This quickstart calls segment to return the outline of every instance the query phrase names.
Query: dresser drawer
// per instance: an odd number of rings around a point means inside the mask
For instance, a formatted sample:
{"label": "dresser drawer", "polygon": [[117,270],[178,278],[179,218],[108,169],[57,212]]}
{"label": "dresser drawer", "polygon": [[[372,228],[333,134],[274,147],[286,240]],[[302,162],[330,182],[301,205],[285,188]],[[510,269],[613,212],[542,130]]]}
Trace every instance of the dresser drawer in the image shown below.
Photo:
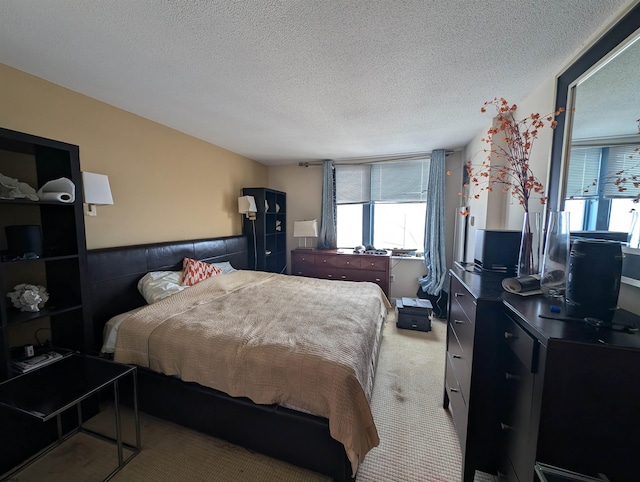
{"label": "dresser drawer", "polygon": [[372,282],[379,283],[383,282],[387,274],[387,273],[382,271],[378,271],[366,270],[362,269],[360,270],[356,270],[348,271],[349,275],[353,281],[367,281]]}
{"label": "dresser drawer", "polygon": [[534,373],[537,369],[537,344],[533,337],[526,332],[520,325],[510,318],[507,318],[504,331],[505,344],[518,358],[529,372]]}
{"label": "dresser drawer", "polygon": [[336,261],[335,266],[339,268],[360,269],[361,265],[361,257],[358,255],[351,256],[349,255],[340,255],[335,257]]}
{"label": "dresser drawer", "polygon": [[314,257],[314,264],[318,267],[336,267],[336,260],[337,256],[333,255],[315,254]]}
{"label": "dresser drawer", "polygon": [[467,406],[458,382],[452,362],[451,357],[447,356],[447,362],[445,384],[445,389],[449,399],[451,410],[459,440],[463,458],[465,450],[467,434],[468,416]]}
{"label": "dresser drawer", "polygon": [[301,270],[308,271],[310,267],[313,267],[315,262],[314,259],[314,255],[309,253],[301,253],[293,250],[292,255],[292,264],[295,270]]}
{"label": "dresser drawer", "polygon": [[470,392],[471,370],[471,357],[470,352],[463,350],[452,326],[448,325],[448,331],[449,329],[447,352],[452,361],[453,366],[464,398],[467,400]]}
{"label": "dresser drawer", "polygon": [[450,312],[448,316],[448,324],[455,334],[464,353],[468,359],[472,358],[474,339],[474,325],[462,308],[454,298],[450,305]]}
{"label": "dresser drawer", "polygon": [[347,280],[344,278],[342,278],[341,274],[337,272],[336,268],[329,266],[324,267],[322,266],[315,266],[313,269],[313,277],[321,279],[338,280]]}
{"label": "dresser drawer", "polygon": [[504,408],[500,417],[500,424],[503,440],[503,446],[511,468],[517,476],[517,480],[524,482],[533,482],[533,466],[535,462],[535,451],[532,446],[531,434],[533,393],[536,374],[531,373],[524,365],[514,352],[507,349],[504,360],[504,369],[501,375],[503,379],[503,398]]}
{"label": "dresser drawer", "polygon": [[388,272],[389,270],[389,262],[390,258],[388,256],[379,256],[363,256],[361,259],[361,269],[378,270]]}
{"label": "dresser drawer", "polygon": [[476,302],[474,298],[456,278],[452,278],[451,287],[452,304],[458,304],[471,322],[475,322],[476,310]]}

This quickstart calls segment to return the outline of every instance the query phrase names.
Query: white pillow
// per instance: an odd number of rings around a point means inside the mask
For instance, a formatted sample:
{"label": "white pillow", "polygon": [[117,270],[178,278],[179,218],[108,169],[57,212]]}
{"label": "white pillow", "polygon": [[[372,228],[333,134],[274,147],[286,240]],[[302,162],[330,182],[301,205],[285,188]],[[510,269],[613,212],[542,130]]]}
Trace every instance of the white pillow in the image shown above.
{"label": "white pillow", "polygon": [[189,286],[181,286],[182,278],[182,271],[158,271],[154,272],[149,272],[140,279],[137,286],[140,293],[144,297],[148,304],[152,304],[175,293],[180,292]]}
{"label": "white pillow", "polygon": [[236,271],[238,271],[227,261],[223,262],[217,263],[210,263],[221,270],[222,274],[230,273]]}

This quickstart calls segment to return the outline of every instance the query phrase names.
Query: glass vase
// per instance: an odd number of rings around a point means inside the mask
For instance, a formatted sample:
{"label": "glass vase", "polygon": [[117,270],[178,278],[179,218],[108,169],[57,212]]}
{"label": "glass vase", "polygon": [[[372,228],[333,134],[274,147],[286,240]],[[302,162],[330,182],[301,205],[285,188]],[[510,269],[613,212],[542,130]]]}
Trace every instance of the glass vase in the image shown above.
{"label": "glass vase", "polygon": [[569,219],[569,212],[565,211],[553,211],[548,213],[548,219],[545,239],[544,254],[542,261],[540,283],[542,292],[547,296],[553,298],[562,298],[566,290],[566,282],[569,263],[570,236]]}
{"label": "glass vase", "polygon": [[542,212],[525,212],[524,216],[519,255],[518,263],[517,276],[534,275],[540,273],[540,262],[543,232],[542,227]]}

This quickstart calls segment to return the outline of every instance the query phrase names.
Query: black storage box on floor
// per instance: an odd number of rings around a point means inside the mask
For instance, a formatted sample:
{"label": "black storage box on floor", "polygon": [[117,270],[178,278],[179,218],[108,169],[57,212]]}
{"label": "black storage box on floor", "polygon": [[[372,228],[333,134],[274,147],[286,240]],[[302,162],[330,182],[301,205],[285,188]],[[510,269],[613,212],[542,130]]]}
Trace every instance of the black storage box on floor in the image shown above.
{"label": "black storage box on floor", "polygon": [[396,306],[398,309],[398,316],[396,324],[397,328],[415,330],[427,332],[431,330],[431,321],[430,317],[432,310],[432,306],[430,300],[420,299],[410,299],[396,300]]}

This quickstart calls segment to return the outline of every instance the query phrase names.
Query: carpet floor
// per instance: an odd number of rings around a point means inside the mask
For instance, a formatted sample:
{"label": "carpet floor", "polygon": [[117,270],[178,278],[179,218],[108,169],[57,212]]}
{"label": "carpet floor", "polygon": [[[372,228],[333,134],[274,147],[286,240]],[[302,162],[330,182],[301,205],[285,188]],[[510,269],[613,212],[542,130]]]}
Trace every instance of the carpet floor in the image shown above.
{"label": "carpet floor", "polygon": [[[433,319],[432,330],[428,333],[397,329],[394,316],[390,316],[385,324],[372,402],[372,408],[381,441],[380,445],[368,453],[358,472],[357,482],[456,482],[461,480],[461,454],[450,412],[442,408],[446,329],[446,322]],[[212,437],[142,414],[141,419],[142,451],[111,479],[116,482],[135,481],[198,481],[325,482],[329,478],[262,455]],[[78,434],[11,479],[15,481],[80,481],[103,480],[118,463],[115,446],[84,434]],[[113,412],[107,408],[87,423],[89,427],[104,433],[113,432]],[[134,443],[132,415],[125,411],[123,427],[125,442]],[[485,474],[476,474],[476,482],[491,482],[494,478]]]}

